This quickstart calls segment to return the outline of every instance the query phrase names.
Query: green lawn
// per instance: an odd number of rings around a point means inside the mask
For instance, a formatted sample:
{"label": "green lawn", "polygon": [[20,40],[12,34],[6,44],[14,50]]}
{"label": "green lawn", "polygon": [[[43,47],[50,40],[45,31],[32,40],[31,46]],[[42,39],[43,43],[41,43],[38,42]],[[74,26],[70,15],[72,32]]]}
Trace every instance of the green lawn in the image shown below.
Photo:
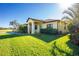
{"label": "green lawn", "polygon": [[75,45],[72,43],[71,42],[69,36],[70,35],[66,35],[61,37],[60,38],[50,42],[51,43],[47,43],[52,47],[52,53],[55,55],[62,56],[60,55],[65,56],[74,56],[75,54],[75,56],[79,55],[79,46]]}
{"label": "green lawn", "polygon": [[79,50],[78,52],[79,47],[74,45],[74,44],[71,43],[68,35],[60,37],[55,35],[47,35],[43,34],[31,35],[20,35],[6,34],[0,34],[0,56],[48,56],[59,55],[57,56],[62,55],[79,55]]}
{"label": "green lawn", "polygon": [[2,34],[4,35],[0,35],[0,55],[12,55],[13,57],[13,55],[17,56],[21,55],[22,56],[29,55],[27,56],[31,55],[29,56],[35,56],[33,55],[38,56],[36,55],[40,56],[38,55],[43,56],[48,55],[46,56],[51,55],[52,55],[49,50],[51,49],[49,48],[51,47],[47,46],[47,43],[33,36],[27,35],[14,35],[6,34]]}

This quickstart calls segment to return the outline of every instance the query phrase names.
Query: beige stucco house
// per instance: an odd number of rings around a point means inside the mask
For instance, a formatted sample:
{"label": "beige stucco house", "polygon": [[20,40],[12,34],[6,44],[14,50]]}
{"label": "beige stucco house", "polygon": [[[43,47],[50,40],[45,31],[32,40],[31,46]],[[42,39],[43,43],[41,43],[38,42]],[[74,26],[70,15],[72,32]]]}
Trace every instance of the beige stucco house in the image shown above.
{"label": "beige stucco house", "polygon": [[49,27],[59,30],[57,31],[62,31],[60,32],[64,33],[68,31],[67,26],[65,22],[61,20],[55,20],[51,19],[41,20],[32,18],[28,18],[26,22],[28,26],[27,28],[28,32],[28,34],[31,34],[40,33],[40,29],[44,29],[48,27]]}

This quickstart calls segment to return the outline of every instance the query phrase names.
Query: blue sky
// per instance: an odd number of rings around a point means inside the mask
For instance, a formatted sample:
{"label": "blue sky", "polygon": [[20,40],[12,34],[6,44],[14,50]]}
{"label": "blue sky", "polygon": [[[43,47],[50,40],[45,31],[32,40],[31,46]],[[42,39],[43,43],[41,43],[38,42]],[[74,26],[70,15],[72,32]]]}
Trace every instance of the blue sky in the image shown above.
{"label": "blue sky", "polygon": [[42,4],[34,3],[36,4],[30,3],[22,4],[18,3],[20,4],[17,3],[17,4],[12,3],[14,4],[10,3],[6,3],[2,4],[0,2],[0,27],[9,27],[9,22],[12,20],[18,20],[16,21],[23,24],[24,23],[25,23],[28,18],[28,17],[40,19],[61,19],[62,15],[61,9],[60,9],[59,5],[54,3],[50,4]]}

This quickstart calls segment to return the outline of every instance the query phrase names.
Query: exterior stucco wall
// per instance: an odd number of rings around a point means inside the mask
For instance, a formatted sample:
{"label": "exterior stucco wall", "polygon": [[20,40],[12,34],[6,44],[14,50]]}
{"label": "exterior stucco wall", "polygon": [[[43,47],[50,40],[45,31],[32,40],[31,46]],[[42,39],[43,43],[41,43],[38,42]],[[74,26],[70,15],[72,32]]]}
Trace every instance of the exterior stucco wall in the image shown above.
{"label": "exterior stucco wall", "polygon": [[68,32],[67,24],[63,22],[59,22],[58,25],[58,31],[62,31],[62,33],[64,33]]}
{"label": "exterior stucco wall", "polygon": [[47,26],[48,24],[52,24],[53,25],[52,28],[57,29],[57,22],[49,22],[51,23],[45,23],[41,25],[41,29],[42,27],[43,29],[48,27]]}
{"label": "exterior stucco wall", "polygon": [[[56,22],[45,23],[41,25],[42,30],[43,29],[47,28],[48,23],[49,24],[53,24],[52,28],[57,29],[59,30],[57,31],[61,31],[63,33],[68,32],[67,26],[64,22],[60,21],[56,21]],[[66,30],[65,28],[66,25]]]}
{"label": "exterior stucco wall", "polygon": [[33,20],[29,19],[28,23],[30,23],[35,22]]}
{"label": "exterior stucco wall", "polygon": [[[49,22],[48,23],[41,23],[41,22],[34,23],[35,21],[31,19],[29,19],[29,21],[27,22],[27,24],[31,23],[34,28],[34,32],[38,32],[39,33],[40,32],[40,29],[44,29],[47,28],[47,26],[48,24],[52,24],[52,28],[54,28],[54,29],[58,29],[58,31],[61,31],[62,33],[68,32],[68,28],[67,28],[67,25],[64,22],[61,21]],[[37,25],[38,29],[35,29],[35,25]],[[33,23],[34,23],[34,24]],[[34,25],[34,26],[33,25]],[[65,27],[66,27],[66,28]],[[33,29],[33,28],[32,28]],[[33,31],[32,31],[33,32]]]}
{"label": "exterior stucco wall", "polygon": [[41,24],[41,28],[43,29],[47,28],[47,24]]}
{"label": "exterior stucco wall", "polygon": [[64,23],[60,22],[58,22],[58,31],[64,32]]}

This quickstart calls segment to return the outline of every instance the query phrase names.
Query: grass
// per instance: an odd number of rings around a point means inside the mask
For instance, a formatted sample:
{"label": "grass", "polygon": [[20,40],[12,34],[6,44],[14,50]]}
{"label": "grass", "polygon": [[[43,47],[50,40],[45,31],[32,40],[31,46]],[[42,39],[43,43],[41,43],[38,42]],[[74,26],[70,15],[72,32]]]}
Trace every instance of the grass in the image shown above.
{"label": "grass", "polygon": [[52,51],[54,52],[51,52],[55,55],[62,56],[74,56],[75,54],[75,56],[79,55],[79,46],[73,44],[70,40],[69,35],[66,35],[62,37],[51,42],[48,44],[52,47]]}
{"label": "grass", "polygon": [[35,34],[30,36],[33,36],[42,40],[46,42],[50,42],[57,39],[58,38],[60,37],[58,35],[54,35],[42,34]]}
{"label": "grass", "polygon": [[[25,55],[32,56],[38,56],[36,55],[41,56],[43,56],[48,55],[46,56],[51,55],[52,55],[49,50],[50,50],[50,47],[47,46],[47,43],[39,39],[38,39],[35,37],[28,35],[21,35],[23,36],[16,35],[6,34],[2,34],[4,35],[0,35],[0,55],[2,56],[3,55],[8,56],[6,55],[17,56],[27,56]],[[3,39],[3,37],[4,37],[4,38]]]}
{"label": "grass", "polygon": [[69,35],[61,36],[61,37],[54,35],[39,34],[35,35],[20,35],[6,34],[0,34],[0,56],[54,56],[52,55],[57,56],[68,56],[72,55],[70,56],[75,55],[79,55],[79,50],[78,52],[79,47],[71,43],[70,38],[69,40]]}
{"label": "grass", "polygon": [[0,30],[0,33],[4,33],[12,31],[13,30],[8,29],[4,30],[6,29],[2,30]]}

